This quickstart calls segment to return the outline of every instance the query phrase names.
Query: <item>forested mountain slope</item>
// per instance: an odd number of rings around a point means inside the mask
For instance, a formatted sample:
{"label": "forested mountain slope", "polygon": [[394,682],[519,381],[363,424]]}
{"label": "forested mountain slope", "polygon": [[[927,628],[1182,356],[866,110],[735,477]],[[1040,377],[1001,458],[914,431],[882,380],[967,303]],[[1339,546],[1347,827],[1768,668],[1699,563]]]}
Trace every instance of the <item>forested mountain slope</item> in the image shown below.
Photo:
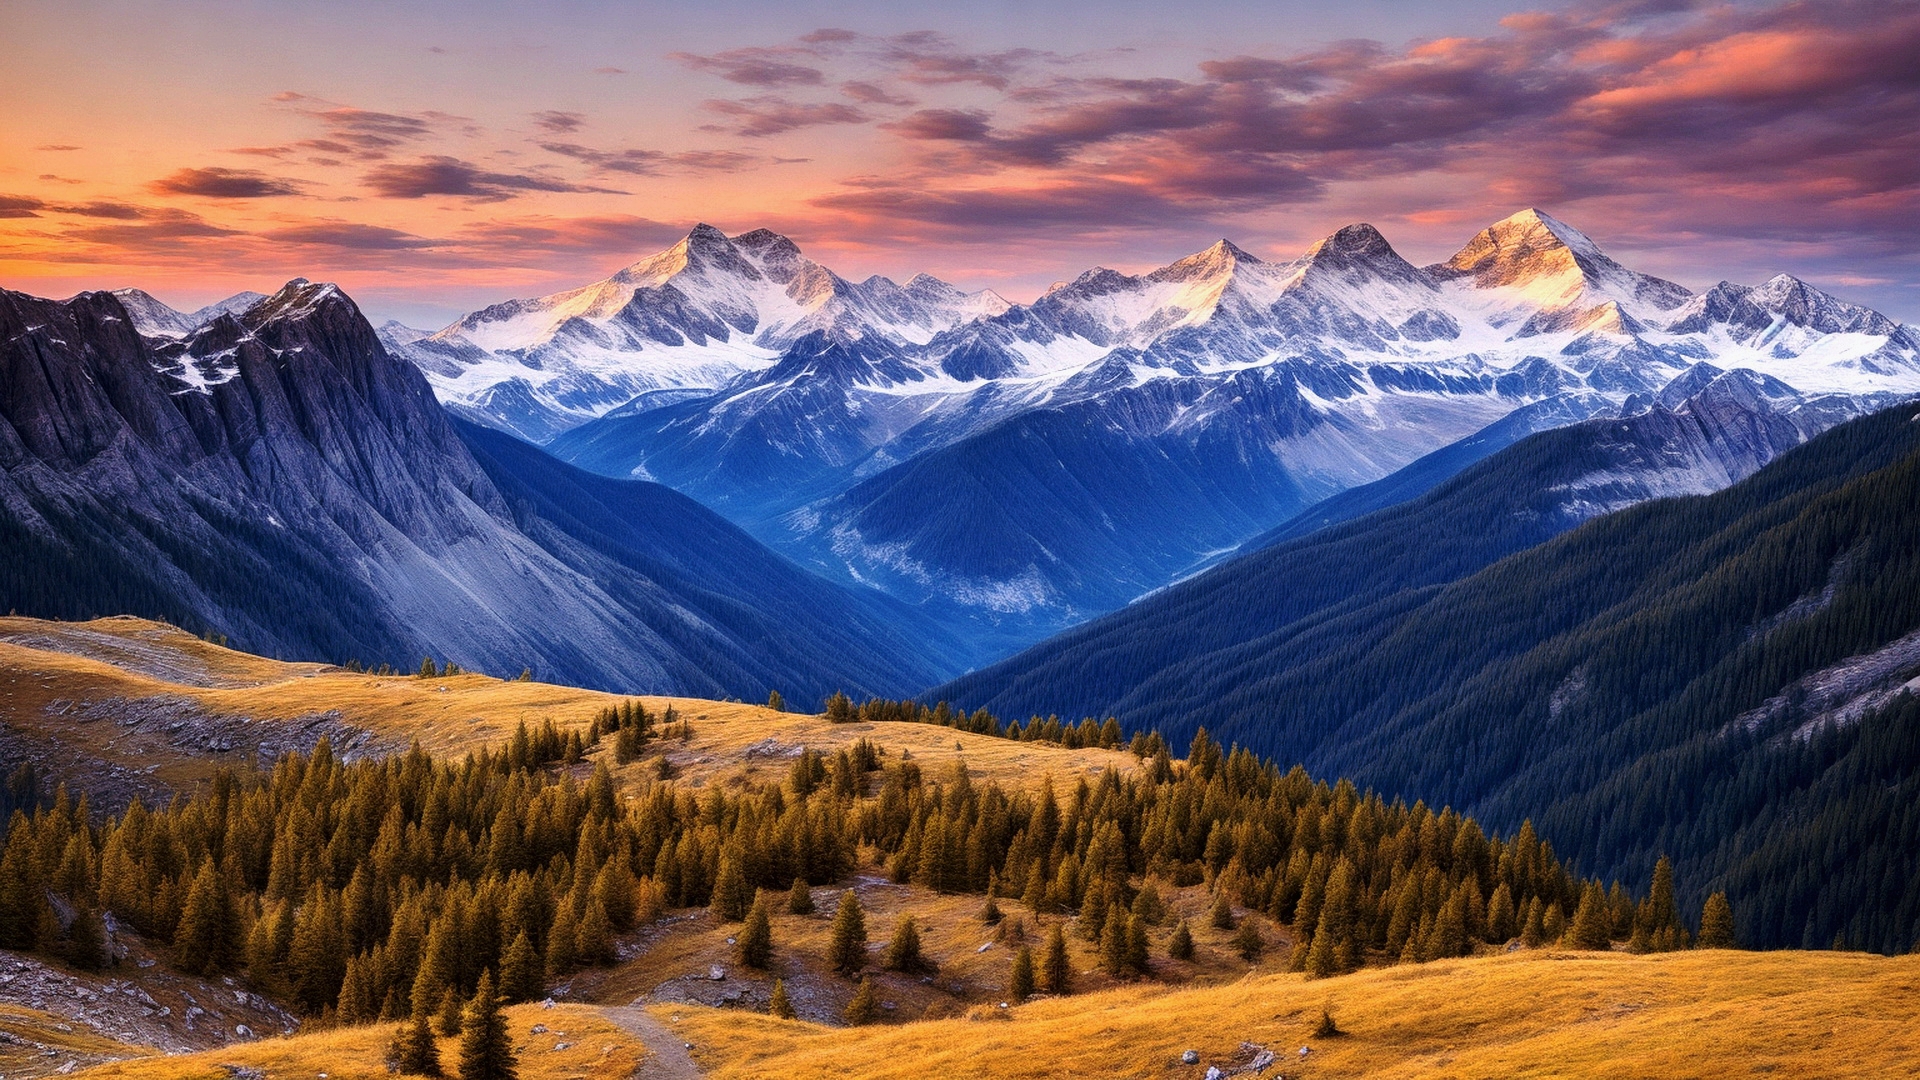
{"label": "forested mountain slope", "polygon": [[1530,816],[1589,871],[1634,877],[1654,852],[1672,853],[1693,889],[1729,885],[1737,909],[1765,909],[1754,936],[1765,944],[1846,941],[1895,950],[1912,944],[1920,911],[1920,816],[1913,810],[1920,735],[1911,700],[1894,696],[1920,668],[1920,415],[1904,405],[1838,427],[1718,495],[1658,500],[1602,517],[1546,544],[1555,493],[1537,480],[1599,450],[1575,428],[1539,435],[1476,466],[1421,500],[1243,558],[934,693],[968,707],[1118,714],[1124,722],[1183,737],[1202,724],[1222,738],[1391,792],[1465,807],[1504,828]]}

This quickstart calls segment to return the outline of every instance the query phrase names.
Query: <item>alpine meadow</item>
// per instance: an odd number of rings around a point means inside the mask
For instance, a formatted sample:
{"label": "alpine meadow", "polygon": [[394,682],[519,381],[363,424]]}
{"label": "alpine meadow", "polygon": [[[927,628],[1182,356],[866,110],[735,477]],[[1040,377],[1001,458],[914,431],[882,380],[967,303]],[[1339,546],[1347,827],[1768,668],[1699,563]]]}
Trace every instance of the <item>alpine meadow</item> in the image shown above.
{"label": "alpine meadow", "polygon": [[997,4],[439,3],[22,0],[0,10],[8,134],[0,140],[0,1080],[1027,1078],[1909,1077],[1920,1073],[1920,321],[1920,10],[1904,0],[1503,0]]}

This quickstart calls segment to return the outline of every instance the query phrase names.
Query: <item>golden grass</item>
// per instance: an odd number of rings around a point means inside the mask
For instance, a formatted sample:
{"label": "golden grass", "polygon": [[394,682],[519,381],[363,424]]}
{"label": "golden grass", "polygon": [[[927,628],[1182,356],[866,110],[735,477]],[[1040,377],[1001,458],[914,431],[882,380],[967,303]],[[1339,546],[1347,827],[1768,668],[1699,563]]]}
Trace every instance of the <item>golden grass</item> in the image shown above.
{"label": "golden grass", "polygon": [[[1316,982],[1294,975],[1257,975],[1223,986],[1179,990],[1145,987],[1035,1002],[1014,1010],[1006,1022],[959,1019],[845,1030],[687,1006],[654,1008],[696,1046],[696,1057],[713,1077],[952,1077],[1198,1077],[1209,1064],[1234,1062],[1244,1040],[1272,1048],[1286,1076],[1411,1078],[1552,1077],[1909,1077],[1920,1073],[1920,957],[1886,958],[1864,954],[1705,952],[1636,957],[1619,953],[1531,952],[1368,971]],[[1310,1036],[1323,1007],[1330,1007],[1345,1036],[1321,1040]],[[1200,1066],[1181,1066],[1178,1056],[1188,1047],[1201,1052]],[[1302,1044],[1314,1050],[1304,1063],[1296,1055]]]}
{"label": "golden grass", "polygon": [[[386,1080],[389,1076],[384,1061],[386,1048],[397,1026],[382,1024],[329,1030],[244,1043],[186,1055],[158,1055],[108,1063],[73,1074],[100,1080],[231,1080],[230,1066],[259,1070],[272,1080],[326,1076],[331,1080]],[[571,1080],[590,1077],[623,1078],[635,1075],[644,1053],[638,1042],[593,1007],[561,1004],[549,1009],[525,1004],[507,1010],[522,1080]],[[449,1075],[456,1075],[457,1039],[442,1039],[441,1060]],[[536,1023],[550,1029],[539,1035],[529,1033]]]}
{"label": "golden grass", "polygon": [[0,1028],[9,1038],[0,1042],[0,1076],[18,1080],[55,1074],[70,1061],[88,1064],[105,1059],[157,1053],[155,1049],[125,1043],[99,1033],[87,1025],[40,1010],[9,1002],[0,1002]]}
{"label": "golden grass", "polygon": [[[546,683],[509,681],[473,674],[431,679],[352,673],[331,665],[275,661],[212,645],[167,624],[126,617],[68,623],[0,616],[0,647],[0,720],[82,744],[88,754],[153,775],[177,788],[205,778],[224,756],[172,746],[165,732],[78,723],[74,703],[161,697],[188,698],[213,715],[250,717],[262,722],[293,721],[332,711],[345,723],[374,732],[388,747],[403,748],[416,738],[431,754],[448,757],[504,742],[520,722],[583,726],[601,709],[628,697]],[[658,716],[670,706],[691,724],[692,738],[655,744],[646,758],[624,768],[629,777],[642,778],[658,753],[668,754],[687,784],[738,784],[783,778],[799,745],[832,752],[866,736],[897,756],[908,751],[935,777],[955,758],[964,758],[975,778],[1028,787],[1050,774],[1062,785],[1109,768],[1133,769],[1131,754],[1020,743],[921,724],[828,724],[818,715],[774,712],[758,705],[637,695]]]}

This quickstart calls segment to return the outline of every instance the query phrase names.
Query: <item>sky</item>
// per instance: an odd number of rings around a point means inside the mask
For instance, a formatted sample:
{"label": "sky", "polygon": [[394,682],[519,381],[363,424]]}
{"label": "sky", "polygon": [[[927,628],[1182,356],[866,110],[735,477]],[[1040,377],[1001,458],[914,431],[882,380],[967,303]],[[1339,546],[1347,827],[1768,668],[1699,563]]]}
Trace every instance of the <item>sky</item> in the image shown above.
{"label": "sky", "polygon": [[1158,0],[896,3],[736,2],[390,3],[6,0],[0,17],[0,286],[53,296],[132,284],[184,309],[298,276],[337,281],[372,314],[432,329],[485,304],[588,283],[670,244],[701,220],[733,233],[771,227],[844,276],[931,274],[1021,301],[1096,264],[1137,272],[1226,239],[1262,257],[1290,258],[1345,224],[1368,220],[1417,264],[1442,260],[1488,223],[1534,205],[1585,231],[1620,262],[1698,288],[1789,272],[1906,321],[1920,321],[1920,4],[1909,0],[1522,3],[1518,0]]}

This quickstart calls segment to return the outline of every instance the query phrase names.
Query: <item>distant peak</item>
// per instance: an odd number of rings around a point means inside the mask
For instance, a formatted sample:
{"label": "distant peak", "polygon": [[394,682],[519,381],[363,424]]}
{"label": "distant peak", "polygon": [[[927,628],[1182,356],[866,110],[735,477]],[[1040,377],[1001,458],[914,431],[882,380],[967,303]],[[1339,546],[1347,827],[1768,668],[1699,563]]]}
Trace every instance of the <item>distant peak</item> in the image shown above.
{"label": "distant peak", "polygon": [[[765,228],[760,228],[739,235],[731,241],[740,248],[751,251],[764,257],[773,254],[789,255],[796,256],[800,254],[800,247],[787,236]],[[711,228],[706,226],[701,226],[697,228]],[[719,230],[712,230],[717,234]]]}
{"label": "distant peak", "polygon": [[1346,260],[1363,261],[1398,256],[1384,236],[1369,223],[1356,223],[1344,227],[1314,245],[1309,252],[1309,258],[1319,259],[1331,256]]}
{"label": "distant peak", "polygon": [[1149,276],[1155,280],[1170,281],[1188,281],[1228,274],[1241,264],[1258,265],[1262,262],[1224,238],[1207,248],[1177,261]]}

